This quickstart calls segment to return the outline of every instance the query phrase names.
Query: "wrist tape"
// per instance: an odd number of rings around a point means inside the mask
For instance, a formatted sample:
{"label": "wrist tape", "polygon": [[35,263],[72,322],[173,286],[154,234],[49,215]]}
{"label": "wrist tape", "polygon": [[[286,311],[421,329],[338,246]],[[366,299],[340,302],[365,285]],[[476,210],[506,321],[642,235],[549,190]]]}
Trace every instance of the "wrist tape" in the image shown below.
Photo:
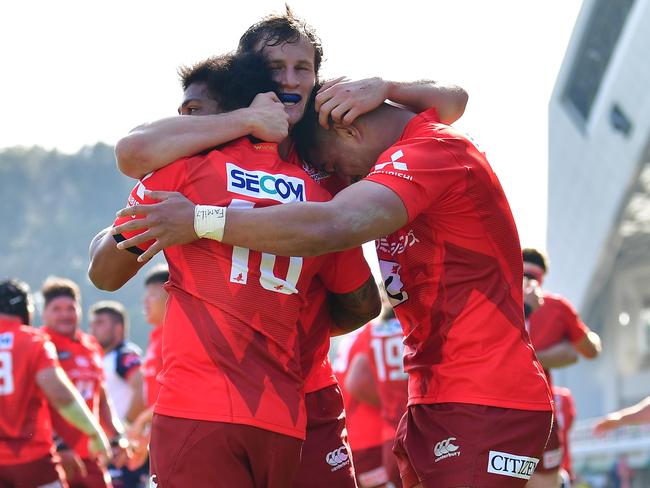
{"label": "wrist tape", "polygon": [[196,205],[194,217],[194,230],[199,238],[207,238],[218,241],[222,240],[224,231],[226,218],[226,207],[203,205]]}

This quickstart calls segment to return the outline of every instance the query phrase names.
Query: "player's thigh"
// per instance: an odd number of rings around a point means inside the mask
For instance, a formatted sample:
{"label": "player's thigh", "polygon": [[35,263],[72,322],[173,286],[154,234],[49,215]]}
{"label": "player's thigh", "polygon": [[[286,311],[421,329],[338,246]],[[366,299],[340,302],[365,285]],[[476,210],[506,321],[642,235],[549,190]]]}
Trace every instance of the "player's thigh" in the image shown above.
{"label": "player's thigh", "polygon": [[246,453],[238,443],[232,444],[233,431],[230,427],[237,424],[213,422],[171,417],[155,414],[153,418],[150,446],[150,481],[164,488],[184,488],[190,486],[208,486],[216,488],[229,488],[235,486],[245,488],[253,487],[252,475]]}
{"label": "player's thigh", "polygon": [[[269,488],[286,488],[292,486],[300,460],[301,449],[303,441],[297,438],[249,426],[239,425],[236,441],[246,450],[251,468],[254,486]],[[238,446],[233,441],[232,446]]]}
{"label": "player's thigh", "polygon": [[561,475],[559,469],[553,471],[548,471],[540,473],[534,472],[531,478],[525,486],[528,488],[560,488],[562,481]]}
{"label": "player's thigh", "polygon": [[526,484],[541,456],[550,428],[551,412],[536,412],[475,405],[448,403],[450,404],[418,405],[410,407],[398,430],[394,451],[397,457],[401,476],[406,488],[414,486],[419,482],[425,487],[450,488],[479,486],[487,488],[521,488]]}
{"label": "player's thigh", "polygon": [[343,401],[338,385],[333,385],[314,392],[308,393],[305,398],[307,413],[307,427],[306,438],[302,448],[300,463],[292,488],[327,488],[331,487],[352,488],[356,487],[356,482],[354,476],[355,471],[350,448],[347,438]]}

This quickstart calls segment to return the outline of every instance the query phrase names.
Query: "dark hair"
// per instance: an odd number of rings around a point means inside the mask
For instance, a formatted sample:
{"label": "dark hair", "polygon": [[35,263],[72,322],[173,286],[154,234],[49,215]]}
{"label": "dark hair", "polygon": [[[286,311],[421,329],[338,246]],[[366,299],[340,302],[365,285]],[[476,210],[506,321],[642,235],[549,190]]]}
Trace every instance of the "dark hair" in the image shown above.
{"label": "dark hair", "polygon": [[30,325],[30,312],[33,308],[33,304],[29,286],[25,283],[16,279],[9,279],[4,281],[0,282],[0,313],[13,316],[18,316],[23,324]]}
{"label": "dark hair", "polygon": [[129,323],[128,314],[124,306],[120,302],[109,300],[105,300],[96,303],[90,307],[89,312],[90,315],[106,314],[110,316],[115,324],[122,323],[124,330],[124,337],[128,337]]}
{"label": "dark hair", "polygon": [[522,253],[523,261],[529,263],[534,264],[542,268],[545,274],[548,270],[548,259],[545,254],[538,250],[533,248],[523,248]]}
{"label": "dark hair", "polygon": [[41,293],[43,297],[45,307],[53,300],[59,297],[64,296],[68,297],[79,303],[81,299],[80,289],[76,283],[70,279],[53,276],[51,276],[46,279],[41,288]]}
{"label": "dark hair", "polygon": [[162,284],[166,283],[169,279],[169,271],[167,265],[161,264],[154,267],[147,275],[145,279],[145,285],[156,284]]}
{"label": "dark hair", "polygon": [[318,162],[312,161],[311,152],[314,148],[318,146],[319,136],[327,132],[320,126],[318,113],[315,109],[315,99],[319,89],[323,85],[320,83],[316,83],[306,106],[303,117],[291,130],[291,138],[294,143],[296,151],[300,159],[318,167]]}
{"label": "dark hair", "polygon": [[297,43],[302,36],[307,39],[314,49],[314,69],[317,76],[319,71],[323,56],[323,51],[322,44],[313,27],[294,15],[289,6],[285,4],[285,14],[271,14],[249,27],[240,39],[238,46],[238,53],[255,52],[259,43],[263,42],[265,46],[276,46],[285,43]]}
{"label": "dark hair", "polygon": [[182,86],[185,91],[192,83],[206,83],[210,98],[216,101],[221,109],[226,112],[249,106],[257,94],[265,92],[278,91],[278,84],[274,81],[266,59],[261,53],[252,52],[240,54],[229,54],[212,57],[191,66],[178,68]]}

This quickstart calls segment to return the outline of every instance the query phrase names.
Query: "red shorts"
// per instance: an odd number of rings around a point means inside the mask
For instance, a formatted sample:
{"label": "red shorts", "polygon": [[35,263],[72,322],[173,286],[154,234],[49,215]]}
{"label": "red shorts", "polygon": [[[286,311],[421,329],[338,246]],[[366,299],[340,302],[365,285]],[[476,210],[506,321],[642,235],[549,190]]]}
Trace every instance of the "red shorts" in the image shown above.
{"label": "red shorts", "polygon": [[9,465],[0,465],[0,487],[26,487],[67,488],[68,484],[65,480],[65,474],[56,457],[49,455],[42,458],[26,463]]}
{"label": "red shorts", "polygon": [[383,446],[382,455],[382,462],[388,479],[395,487],[399,487],[402,485],[399,467],[398,465],[397,458],[393,451],[394,441],[386,441]]}
{"label": "red shorts", "polygon": [[351,451],[347,438],[347,431],[345,425],[345,414],[342,395],[339,386],[335,384],[304,395],[307,414],[307,429],[299,467],[294,479],[293,488],[327,488],[331,487],[352,488],[356,487]]}
{"label": "red shorts", "polygon": [[290,486],[299,462],[302,440],[248,425],[178,418],[154,414],[152,424],[150,448],[151,481],[162,488],[180,488],[206,486],[217,488],[250,488],[261,486],[272,488],[284,488]]}
{"label": "red shorts", "polygon": [[541,461],[536,468],[536,472],[545,473],[556,471],[560,468],[562,462],[564,451],[561,439],[559,433],[559,426],[555,418],[554,418],[551,431]]}
{"label": "red shorts", "polygon": [[379,445],[374,447],[353,451],[354,461],[354,467],[358,484],[360,488],[372,488],[385,485],[388,481],[388,477],[385,469],[382,463],[382,454],[383,446]]}
{"label": "red shorts", "polygon": [[410,406],[400,422],[393,450],[396,456],[404,488],[410,488],[421,482],[423,487],[448,488],[463,486],[479,486],[483,488],[519,488],[524,487],[542,456],[551,427],[552,412],[519,410],[460,403],[443,403]]}
{"label": "red shorts", "polygon": [[98,460],[83,459],[86,468],[87,474],[84,478],[79,475],[69,478],[68,483],[70,488],[112,488],[111,478],[106,468],[100,464]]}

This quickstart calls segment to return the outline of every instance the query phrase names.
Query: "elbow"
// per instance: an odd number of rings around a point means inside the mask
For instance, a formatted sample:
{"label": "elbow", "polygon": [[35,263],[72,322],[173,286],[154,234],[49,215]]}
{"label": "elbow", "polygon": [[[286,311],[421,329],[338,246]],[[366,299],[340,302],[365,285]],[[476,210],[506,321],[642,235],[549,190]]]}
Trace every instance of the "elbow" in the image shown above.
{"label": "elbow", "polygon": [[138,164],[144,159],[144,147],[138,134],[131,133],[118,141],[115,147],[115,155],[119,171],[127,176],[137,179],[143,176],[139,168],[142,164]]}
{"label": "elbow", "polygon": [[90,280],[97,289],[104,291],[113,292],[122,287],[124,283],[116,279],[116,275],[108,270],[99,265],[92,259],[88,271],[88,276]]}
{"label": "elbow", "polygon": [[439,114],[442,123],[449,125],[461,118],[465,111],[469,96],[466,90],[456,85],[453,90],[452,100],[444,114]]}

